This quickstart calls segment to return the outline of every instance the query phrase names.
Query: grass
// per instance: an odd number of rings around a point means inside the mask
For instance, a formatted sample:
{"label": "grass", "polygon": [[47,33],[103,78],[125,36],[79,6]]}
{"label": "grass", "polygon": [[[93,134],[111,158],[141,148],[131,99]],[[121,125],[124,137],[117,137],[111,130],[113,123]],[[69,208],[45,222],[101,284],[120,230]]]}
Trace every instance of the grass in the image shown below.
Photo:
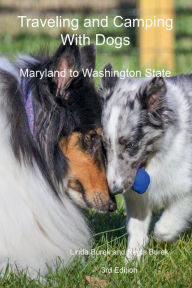
{"label": "grass", "polygon": [[[89,211],[85,212],[93,232],[93,241],[90,247],[99,254],[108,251],[108,255],[91,255],[84,264],[76,258],[71,266],[65,269],[59,268],[54,274],[50,271],[44,279],[29,279],[21,270],[17,275],[13,273],[6,273],[0,280],[0,287],[12,288],[37,287],[53,287],[80,288],[89,287],[133,288],[137,287],[150,288],[167,288],[192,287],[192,266],[191,262],[192,248],[192,236],[191,232],[187,232],[180,237],[178,241],[170,245],[166,244],[157,244],[153,239],[151,227],[149,247],[146,249],[146,253],[138,264],[130,263],[127,267],[124,262],[124,258],[127,242],[127,236],[125,226],[125,217],[122,198],[118,198],[118,210],[112,214],[99,214],[93,211]],[[52,52],[59,45],[60,41],[58,34],[51,37],[46,33],[30,34],[23,33],[16,36],[4,35],[0,35],[0,51],[5,55],[11,58],[18,52],[23,53],[36,52],[45,42]],[[136,48],[118,51],[103,45],[103,48],[98,48],[97,55],[97,70],[101,69],[105,63],[111,61],[116,69],[122,70],[127,68],[136,70],[139,69],[138,52]],[[176,65],[174,73],[190,72],[192,64],[192,56],[190,52],[192,45],[192,41],[190,37],[179,38],[176,44],[176,55]],[[181,34],[185,32],[191,33],[189,24],[191,19],[191,15],[182,15],[177,18],[176,27],[177,33]],[[87,276],[96,277],[107,282],[99,285],[92,285],[86,280]],[[166,255],[150,255],[148,248],[157,251],[167,251]],[[115,267],[130,269],[127,273],[114,273]],[[190,5],[191,1],[187,0],[185,5]],[[181,1],[177,1],[177,6],[180,7]],[[99,86],[99,79],[96,79],[96,85]],[[121,252],[124,255],[113,255]],[[158,215],[155,215],[153,223],[158,216]],[[136,268],[135,274],[131,269]],[[109,29],[108,34],[112,33]],[[185,48],[185,52],[181,51]]]}
{"label": "grass", "polygon": [[[27,287],[31,288],[36,287],[53,287],[80,288],[89,287],[132,288],[136,287],[155,288],[161,288],[191,287],[192,279],[192,267],[191,263],[192,247],[191,233],[186,233],[180,237],[178,241],[170,245],[166,244],[159,245],[155,243],[152,236],[150,241],[149,248],[146,249],[146,253],[138,264],[130,263],[126,266],[124,262],[124,255],[126,247],[127,236],[125,228],[125,216],[120,198],[118,211],[112,214],[101,214],[91,211],[86,213],[89,219],[90,225],[94,232],[94,242],[91,246],[94,252],[83,265],[79,259],[75,259],[71,266],[66,269],[59,268],[55,273],[49,272],[46,277],[40,280],[38,279],[34,280],[27,278],[25,274],[21,272],[17,275],[13,273],[7,274],[0,280],[0,287]],[[87,280],[87,275],[105,281],[103,286],[91,286]],[[114,273],[116,267],[128,270],[123,273]],[[164,251],[164,255],[154,255],[154,252],[158,253]],[[94,255],[94,253],[103,255]],[[119,253],[123,255],[115,255]]]}

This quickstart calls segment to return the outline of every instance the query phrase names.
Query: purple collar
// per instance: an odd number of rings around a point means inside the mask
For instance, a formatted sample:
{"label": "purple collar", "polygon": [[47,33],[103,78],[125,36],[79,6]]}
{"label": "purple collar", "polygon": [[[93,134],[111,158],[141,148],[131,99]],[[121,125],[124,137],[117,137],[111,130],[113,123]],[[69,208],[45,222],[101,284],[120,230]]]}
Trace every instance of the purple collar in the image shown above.
{"label": "purple collar", "polygon": [[33,104],[33,97],[32,90],[28,89],[26,83],[27,85],[27,79],[29,78],[22,77],[21,81],[22,91],[24,103],[25,110],[27,115],[28,123],[32,136],[34,136],[35,124],[35,120]]}

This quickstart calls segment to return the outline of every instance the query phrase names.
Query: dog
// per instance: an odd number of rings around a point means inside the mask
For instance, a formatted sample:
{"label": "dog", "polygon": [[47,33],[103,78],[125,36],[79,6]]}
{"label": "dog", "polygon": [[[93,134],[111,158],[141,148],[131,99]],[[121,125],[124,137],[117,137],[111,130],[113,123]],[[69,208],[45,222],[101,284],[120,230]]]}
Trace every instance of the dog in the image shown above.
{"label": "dog", "polygon": [[[74,44],[67,43],[58,48],[53,56],[43,55],[37,57],[28,55],[21,56],[13,63],[3,57],[0,60],[0,129],[1,133],[0,146],[0,269],[4,271],[7,265],[13,270],[22,269],[31,275],[35,275],[39,272],[44,275],[47,271],[47,267],[55,269],[59,259],[65,264],[69,263],[78,249],[87,249],[90,237],[90,230],[83,216],[75,204],[77,204],[84,208],[94,208],[101,212],[113,211],[116,207],[115,200],[110,196],[106,178],[104,158],[101,140],[101,109],[100,100],[91,78],[82,77],[81,71],[78,77],[72,77],[69,72],[76,69],[80,71],[82,67],[89,69],[95,67],[95,47],[91,44],[80,49]],[[25,77],[20,75],[21,68],[23,74],[27,71],[57,71],[66,73],[57,73],[55,77]]]}
{"label": "dog", "polygon": [[[104,69],[100,94],[103,100],[102,126],[103,130],[103,141],[106,149],[108,165],[107,170],[107,177],[110,189],[113,194],[123,193],[125,201],[127,217],[128,245],[126,255],[127,261],[140,257],[149,240],[148,232],[153,210],[164,208],[163,213],[155,225],[154,230],[155,239],[159,241],[174,241],[183,231],[189,227],[192,219],[192,109],[192,75],[181,75],[164,79],[160,77],[148,78],[130,78],[120,79],[115,75],[111,64],[107,64]],[[147,191],[142,195],[137,194],[132,188],[138,168],[146,169],[151,178],[151,182]],[[105,76],[107,72],[111,77]]]}

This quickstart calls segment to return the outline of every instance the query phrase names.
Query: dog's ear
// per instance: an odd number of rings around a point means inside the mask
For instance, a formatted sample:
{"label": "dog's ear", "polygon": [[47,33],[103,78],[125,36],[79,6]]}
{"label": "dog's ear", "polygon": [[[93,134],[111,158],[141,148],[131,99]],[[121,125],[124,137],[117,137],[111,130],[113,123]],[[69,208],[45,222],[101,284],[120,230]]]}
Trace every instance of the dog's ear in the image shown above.
{"label": "dog's ear", "polygon": [[61,44],[55,53],[51,60],[51,69],[54,71],[58,71],[60,75],[58,75],[52,79],[55,84],[56,84],[57,88],[56,96],[60,96],[65,97],[65,89],[67,89],[70,85],[73,79],[72,75],[72,71],[76,70],[79,71],[80,69],[80,52],[78,46],[73,42],[71,45],[68,39],[65,45]]}
{"label": "dog's ear", "polygon": [[96,48],[94,44],[95,43],[91,43],[90,45],[85,46],[80,49],[80,53],[81,61],[82,68],[86,69],[93,70],[95,69],[96,59]]}
{"label": "dog's ear", "polygon": [[114,88],[118,80],[119,79],[115,73],[111,64],[112,63],[108,63],[104,66],[103,71],[103,75],[101,79],[101,86],[98,91],[100,96],[103,100],[107,100],[111,97],[112,91]]}
{"label": "dog's ear", "polygon": [[118,79],[118,78],[114,71],[111,63],[108,63],[104,66],[103,71],[103,75],[101,79],[102,88],[105,89],[110,89],[114,88]]}
{"label": "dog's ear", "polygon": [[143,108],[146,109],[151,112],[158,110],[162,108],[163,108],[165,100],[165,95],[167,90],[165,81],[164,80],[162,77],[155,77],[151,80],[150,80],[144,88],[145,89],[141,92],[140,99],[141,103]]}

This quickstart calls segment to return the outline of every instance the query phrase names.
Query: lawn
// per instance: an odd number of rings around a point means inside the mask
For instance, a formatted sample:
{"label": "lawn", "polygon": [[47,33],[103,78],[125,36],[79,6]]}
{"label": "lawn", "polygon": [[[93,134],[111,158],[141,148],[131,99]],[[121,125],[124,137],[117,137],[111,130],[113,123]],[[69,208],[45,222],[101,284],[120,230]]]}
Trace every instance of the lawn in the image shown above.
{"label": "lawn", "polygon": [[[13,273],[4,275],[0,282],[0,287],[40,287],[80,288],[89,287],[132,288],[136,287],[155,288],[161,288],[192,287],[192,267],[191,263],[192,247],[191,233],[186,233],[180,237],[178,241],[170,245],[166,244],[156,244],[153,240],[152,233],[149,246],[146,250],[146,253],[138,264],[130,263],[126,266],[124,263],[124,255],[126,247],[127,237],[125,226],[125,217],[122,205],[121,199],[119,199],[119,208],[114,214],[99,214],[93,211],[86,212],[93,232],[92,254],[84,264],[77,258],[72,265],[67,269],[58,268],[56,273],[49,272],[45,278],[34,280],[28,279],[24,273],[20,272],[17,276]],[[101,281],[100,285],[90,285],[87,280],[91,276],[93,281]],[[127,269],[122,273],[114,273],[122,271],[117,269]],[[154,255],[161,252],[166,255]]]}
{"label": "lawn", "polygon": [[[112,214],[100,214],[91,210],[84,212],[88,220],[93,233],[93,240],[91,246],[92,250],[96,255],[91,255],[83,265],[81,260],[76,259],[72,265],[66,269],[59,268],[55,273],[49,272],[45,278],[34,280],[27,278],[25,274],[20,271],[18,275],[6,273],[0,280],[0,287],[31,287],[64,287],[69,288],[82,287],[96,287],[127,288],[142,287],[146,288],[187,287],[192,287],[192,264],[191,260],[192,252],[192,235],[191,230],[180,236],[178,241],[170,245],[166,244],[158,244],[153,240],[152,227],[159,216],[154,214],[154,218],[151,228],[151,238],[149,246],[146,251],[139,264],[129,263],[127,267],[124,262],[127,240],[127,236],[125,226],[125,217],[123,204],[123,200],[120,196],[118,199],[118,210]],[[22,33],[16,36],[11,36],[6,34],[0,36],[0,52],[12,59],[17,52],[22,53],[36,52],[41,47],[47,45],[52,52],[60,43],[59,35],[55,35],[51,36],[45,33],[33,34]],[[111,61],[115,68],[121,70],[127,68],[136,70],[140,68],[138,61],[138,48],[134,48],[120,51],[105,46],[97,50],[97,70],[101,69],[106,62]],[[192,45],[192,39],[184,34],[184,38],[179,37],[176,43],[176,64],[174,73],[182,73],[191,71],[192,63],[192,56],[190,52]],[[191,19],[191,15],[180,15],[176,24],[177,33],[180,34],[187,31],[191,33],[189,25]],[[91,285],[89,277],[93,277],[91,281],[98,281],[94,277],[99,278],[100,284]],[[123,273],[116,273],[120,268],[124,269]],[[95,79],[97,87],[99,84],[99,79]],[[161,251],[165,253],[165,255],[160,254]],[[190,1],[186,1],[190,6]],[[177,4],[179,8],[179,0]]]}

